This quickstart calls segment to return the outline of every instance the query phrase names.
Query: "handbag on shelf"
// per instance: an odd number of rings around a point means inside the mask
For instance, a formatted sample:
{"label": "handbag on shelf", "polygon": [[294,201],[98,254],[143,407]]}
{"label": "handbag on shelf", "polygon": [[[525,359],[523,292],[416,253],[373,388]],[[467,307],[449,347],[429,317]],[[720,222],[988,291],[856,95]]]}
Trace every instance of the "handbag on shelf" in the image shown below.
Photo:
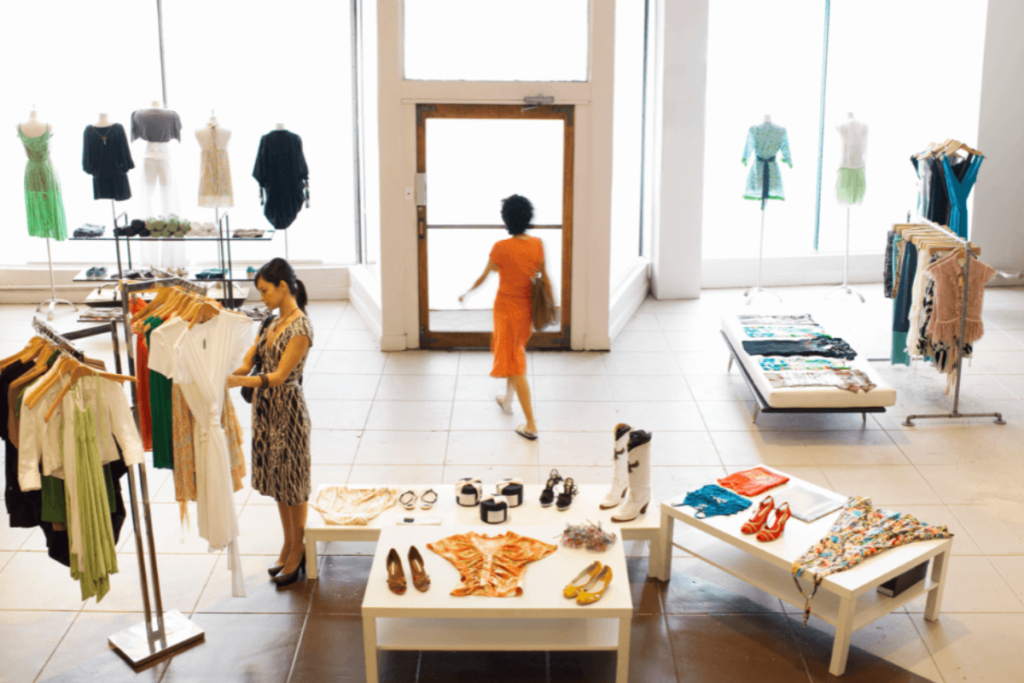
{"label": "handbag on shelf", "polygon": [[534,331],[540,331],[558,319],[550,285],[543,276],[538,275],[532,282],[531,315]]}
{"label": "handbag on shelf", "polygon": [[[258,350],[254,357],[252,370],[250,371],[249,376],[255,376],[261,374],[262,370],[262,360]],[[268,315],[261,323],[257,337],[257,350],[259,341],[265,333],[269,325],[276,317],[272,315]],[[242,387],[241,392],[242,398],[248,403],[252,403],[254,392],[254,388],[248,387]]]}

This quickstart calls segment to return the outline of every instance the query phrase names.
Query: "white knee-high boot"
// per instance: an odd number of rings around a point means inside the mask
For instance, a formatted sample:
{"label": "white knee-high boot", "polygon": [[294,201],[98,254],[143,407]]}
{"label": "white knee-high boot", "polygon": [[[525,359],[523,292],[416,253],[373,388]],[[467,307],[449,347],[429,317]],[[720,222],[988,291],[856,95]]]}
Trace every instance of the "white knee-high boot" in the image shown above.
{"label": "white knee-high boot", "polygon": [[627,446],[631,429],[629,425],[621,423],[615,426],[614,435],[615,439],[613,464],[614,468],[613,480],[611,488],[600,505],[600,509],[609,509],[618,506],[625,498],[629,483],[627,461]]}
{"label": "white knee-high boot", "polygon": [[630,432],[627,455],[628,462],[629,495],[627,501],[618,513],[611,518],[613,522],[625,522],[634,520],[641,514],[645,513],[650,502],[650,442],[653,434],[640,430]]}

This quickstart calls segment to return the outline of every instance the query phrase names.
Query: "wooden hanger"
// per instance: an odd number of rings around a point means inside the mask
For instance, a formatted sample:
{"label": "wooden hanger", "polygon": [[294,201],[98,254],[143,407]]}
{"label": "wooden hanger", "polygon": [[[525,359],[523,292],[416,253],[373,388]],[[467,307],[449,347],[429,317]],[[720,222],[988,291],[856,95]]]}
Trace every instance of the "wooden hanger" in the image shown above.
{"label": "wooden hanger", "polygon": [[136,318],[144,319],[152,309],[153,310],[163,304],[165,300],[177,290],[172,288],[163,288],[158,290],[156,296],[145,306],[132,316]]}
{"label": "wooden hanger", "polygon": [[36,336],[31,339],[23,350],[11,356],[0,361],[0,370],[4,369],[9,365],[17,361],[26,362],[35,357],[40,350],[50,342],[41,336]]}
{"label": "wooden hanger", "polygon": [[126,381],[137,382],[135,377],[110,373],[100,372],[95,369],[74,361],[78,364],[69,372],[68,381],[61,390],[45,415],[45,421],[48,423],[56,409],[60,404],[63,398],[70,390],[76,382],[85,377],[97,377],[122,383]]}

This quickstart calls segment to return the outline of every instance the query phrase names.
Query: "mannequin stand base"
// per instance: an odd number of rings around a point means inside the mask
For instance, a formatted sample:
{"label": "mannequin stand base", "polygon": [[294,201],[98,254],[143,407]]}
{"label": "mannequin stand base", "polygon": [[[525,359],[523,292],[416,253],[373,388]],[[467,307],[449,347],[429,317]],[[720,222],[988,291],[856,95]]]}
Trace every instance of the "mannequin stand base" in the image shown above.
{"label": "mannequin stand base", "polygon": [[746,305],[751,305],[756,297],[760,294],[769,294],[777,298],[780,303],[783,301],[781,296],[771,290],[763,288],[758,285],[750,288],[744,292],[744,297],[746,297]]}
{"label": "mannequin stand base", "polygon": [[942,418],[955,419],[967,418],[990,417],[994,417],[993,423],[1000,425],[1008,424],[1004,421],[1001,413],[969,414],[963,414],[954,410],[954,412],[946,414],[912,415],[908,415],[902,425],[911,427],[914,426],[913,420],[926,419]]}
{"label": "mannequin stand base", "polygon": [[36,310],[37,313],[41,312],[45,306],[47,310],[47,321],[53,321],[54,317],[54,310],[57,305],[66,305],[71,306],[74,311],[78,311],[77,306],[71,302],[66,300],[52,299],[40,303]]}
{"label": "mannequin stand base", "polygon": [[108,637],[109,644],[119,652],[132,666],[137,668],[173,651],[184,648],[205,638],[204,630],[175,609],[164,614],[165,638],[157,638],[152,641],[147,637],[147,625],[144,621]]}
{"label": "mannequin stand base", "polygon": [[824,297],[827,301],[836,291],[842,291],[846,294],[856,296],[862,304],[867,302],[866,301],[865,297],[855,289],[846,283],[830,290],[828,294]]}

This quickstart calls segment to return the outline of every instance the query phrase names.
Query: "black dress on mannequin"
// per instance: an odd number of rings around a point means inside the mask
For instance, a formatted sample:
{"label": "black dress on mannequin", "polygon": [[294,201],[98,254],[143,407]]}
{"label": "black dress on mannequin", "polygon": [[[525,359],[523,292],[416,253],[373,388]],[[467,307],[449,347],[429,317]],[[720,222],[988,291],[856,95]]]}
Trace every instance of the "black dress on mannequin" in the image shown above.
{"label": "black dress on mannequin", "polygon": [[134,167],[126,134],[121,124],[115,123],[108,127],[100,128],[90,125],[85,128],[83,147],[83,170],[93,176],[94,199],[110,199],[121,201],[131,198],[131,191],[127,176],[127,172]]}
{"label": "black dress on mannequin", "polygon": [[264,215],[277,230],[284,230],[293,223],[304,202],[308,203],[308,169],[302,148],[301,137],[287,130],[276,130],[262,136],[253,173],[261,188],[261,203],[265,203]]}

